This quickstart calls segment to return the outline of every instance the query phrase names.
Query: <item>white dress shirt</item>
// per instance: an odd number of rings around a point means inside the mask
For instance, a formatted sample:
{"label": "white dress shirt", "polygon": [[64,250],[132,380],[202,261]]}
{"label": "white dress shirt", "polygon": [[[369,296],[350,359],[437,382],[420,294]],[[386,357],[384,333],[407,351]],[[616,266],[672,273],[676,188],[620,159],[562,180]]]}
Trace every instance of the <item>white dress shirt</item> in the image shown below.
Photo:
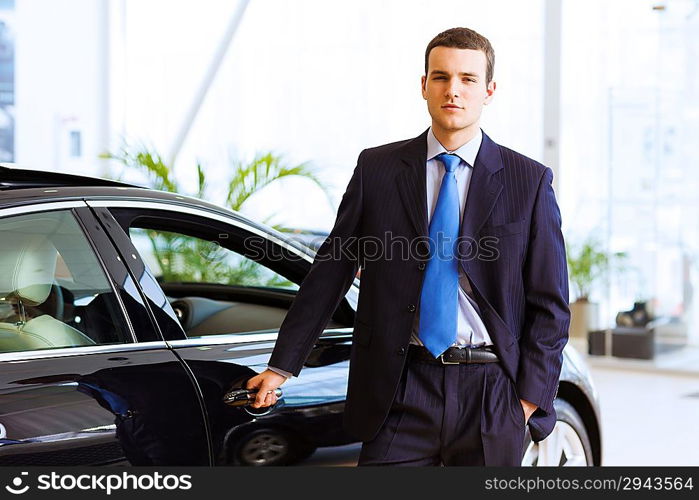
{"label": "white dress shirt", "polygon": [[[427,136],[427,152],[426,181],[428,221],[430,221],[435,208],[445,170],[444,164],[434,157],[444,152],[455,154],[462,160],[456,169],[455,174],[460,206],[460,227],[463,216],[473,166],[482,141],[482,132],[480,128],[472,139],[454,151],[449,151],[438,141],[430,127]],[[457,325],[456,339],[452,345],[457,347],[491,345],[493,343],[481,318],[478,306],[472,297],[472,291],[468,279],[459,265],[459,283]],[[418,336],[419,310],[419,305],[416,313],[410,342],[419,345],[423,345]]]}

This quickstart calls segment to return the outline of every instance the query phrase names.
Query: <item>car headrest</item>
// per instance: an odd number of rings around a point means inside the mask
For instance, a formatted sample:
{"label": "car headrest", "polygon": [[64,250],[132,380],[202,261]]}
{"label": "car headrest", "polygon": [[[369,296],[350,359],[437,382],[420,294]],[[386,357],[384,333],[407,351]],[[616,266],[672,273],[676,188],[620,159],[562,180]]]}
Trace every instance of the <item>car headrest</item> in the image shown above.
{"label": "car headrest", "polygon": [[46,236],[38,234],[26,234],[19,232],[9,232],[0,239],[0,298],[15,297],[30,305],[40,305],[49,297],[54,279],[58,252]]}

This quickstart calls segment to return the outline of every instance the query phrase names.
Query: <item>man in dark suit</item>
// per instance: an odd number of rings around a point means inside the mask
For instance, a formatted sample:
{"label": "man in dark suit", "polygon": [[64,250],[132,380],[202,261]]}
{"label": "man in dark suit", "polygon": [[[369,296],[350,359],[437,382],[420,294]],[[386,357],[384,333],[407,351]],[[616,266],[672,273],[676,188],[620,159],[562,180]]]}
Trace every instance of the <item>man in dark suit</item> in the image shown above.
{"label": "man in dark suit", "polygon": [[494,52],[488,40],[470,29],[454,28],[439,34],[426,47],[422,93],[432,119],[431,127],[416,138],[363,150],[339,207],[336,223],[321,247],[282,325],[267,370],[248,381],[248,387],[260,390],[253,407],[269,406],[277,401],[272,391],[290,376],[298,376],[312,348],[361,266],[361,284],[352,345],[344,422],[347,431],[363,442],[358,465],[520,465],[527,424],[535,442],[551,433],[557,417],[553,406],[569,324],[568,283],[560,216],[552,187],[552,170],[494,142],[478,127],[483,106],[490,103],[497,84],[493,80]]}

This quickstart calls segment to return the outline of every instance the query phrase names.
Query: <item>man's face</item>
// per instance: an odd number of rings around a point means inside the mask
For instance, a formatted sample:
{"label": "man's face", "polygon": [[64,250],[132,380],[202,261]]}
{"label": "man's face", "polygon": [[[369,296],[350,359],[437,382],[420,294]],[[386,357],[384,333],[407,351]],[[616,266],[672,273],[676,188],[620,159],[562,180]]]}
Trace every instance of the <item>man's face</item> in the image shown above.
{"label": "man's face", "polygon": [[490,102],[495,88],[495,82],[486,83],[486,69],[487,63],[485,53],[479,50],[462,49],[439,46],[431,49],[428,60],[428,74],[422,77],[422,95],[427,101],[428,109],[433,121],[433,126],[441,129],[445,132],[454,132],[465,129],[479,122],[482,107]]}

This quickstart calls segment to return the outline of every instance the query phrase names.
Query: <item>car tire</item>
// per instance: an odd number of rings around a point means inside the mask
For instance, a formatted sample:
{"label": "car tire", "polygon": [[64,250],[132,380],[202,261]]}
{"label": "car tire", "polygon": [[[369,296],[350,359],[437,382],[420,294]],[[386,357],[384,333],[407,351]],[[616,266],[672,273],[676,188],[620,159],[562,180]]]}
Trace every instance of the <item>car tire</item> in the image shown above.
{"label": "car tire", "polygon": [[548,437],[538,443],[533,443],[528,426],[524,440],[524,452],[522,466],[590,466],[594,465],[589,437],[582,419],[579,414],[571,404],[561,399],[556,399],[553,404],[557,414],[557,419],[554,429]]}
{"label": "car tire", "polygon": [[315,448],[301,444],[287,432],[281,429],[272,428],[254,430],[246,435],[240,437],[237,441],[232,454],[232,461],[234,465],[253,466],[270,466],[291,465],[308,457],[314,452]]}

